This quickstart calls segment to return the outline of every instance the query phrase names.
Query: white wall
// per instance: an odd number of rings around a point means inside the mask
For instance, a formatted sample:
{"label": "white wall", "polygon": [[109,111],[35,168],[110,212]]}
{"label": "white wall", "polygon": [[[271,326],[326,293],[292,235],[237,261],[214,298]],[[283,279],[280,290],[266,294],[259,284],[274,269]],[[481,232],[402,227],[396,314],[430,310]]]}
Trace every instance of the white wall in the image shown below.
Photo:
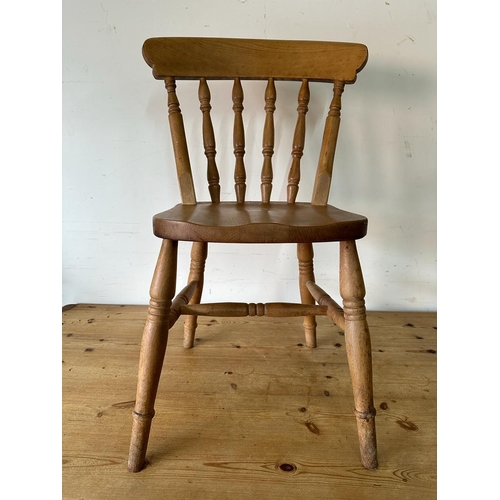
{"label": "white wall", "polygon": [[[358,244],[367,290],[368,309],[436,311],[436,1],[312,0],[231,0],[195,1],[65,0],[63,8],[63,304],[83,302],[145,304],[159,246],[151,230],[151,215],[180,202],[171,154],[163,83],[154,80],[140,53],[144,39],[155,36],[203,36],[351,41],[367,44],[371,55],[355,86],[347,86],[343,101],[343,116],[330,203],[368,216],[369,234]],[[298,300],[296,252],[292,245],[256,246],[211,245],[207,267],[205,300],[259,301]],[[306,200],[311,184],[305,176],[315,168],[324,117],[321,99],[330,100],[332,88],[315,84],[312,93],[303,166],[303,179],[298,198]],[[258,175],[261,165],[261,127],[264,116],[261,86],[256,89],[245,89],[245,123],[248,133],[246,166]],[[317,282],[337,297],[337,244],[317,244],[315,264]],[[217,122],[219,163],[223,184],[223,198],[229,199],[232,183],[231,144],[223,145],[222,138],[229,135],[231,122]],[[278,133],[274,194],[284,194],[293,131]],[[277,124],[295,120],[297,84],[278,84]],[[197,111],[196,85],[179,90],[183,112]],[[199,184],[199,199],[205,196],[203,155],[197,154],[191,157]],[[187,280],[189,244],[180,244],[179,286]],[[214,122],[218,109],[229,109],[229,94],[213,89]],[[186,125],[190,147],[202,145],[198,121]],[[250,180],[248,194],[257,196],[259,181]]]}

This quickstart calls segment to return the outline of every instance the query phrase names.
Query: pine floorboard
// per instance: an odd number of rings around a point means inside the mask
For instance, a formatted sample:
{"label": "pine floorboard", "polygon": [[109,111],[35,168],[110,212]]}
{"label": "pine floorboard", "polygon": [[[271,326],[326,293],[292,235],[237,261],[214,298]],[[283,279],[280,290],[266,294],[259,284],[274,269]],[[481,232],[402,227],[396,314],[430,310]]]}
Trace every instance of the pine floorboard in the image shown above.
{"label": "pine floorboard", "polygon": [[[62,448],[62,491],[64,500],[193,499],[313,499],[360,500],[365,499],[424,500],[436,498],[436,360],[436,313],[406,312],[368,312],[368,320],[372,338],[375,404],[380,468],[369,472],[360,465],[351,387],[342,332],[325,317],[318,317],[318,348],[305,348],[301,318],[200,318],[194,349],[182,349],[182,319],[171,329],[147,454],[148,466],[138,474],[128,473],[126,467],[136,383],[140,342],[147,310],[145,306],[80,304],[63,308],[62,343],[63,425]],[[279,468],[281,464],[290,464],[290,473]]]}

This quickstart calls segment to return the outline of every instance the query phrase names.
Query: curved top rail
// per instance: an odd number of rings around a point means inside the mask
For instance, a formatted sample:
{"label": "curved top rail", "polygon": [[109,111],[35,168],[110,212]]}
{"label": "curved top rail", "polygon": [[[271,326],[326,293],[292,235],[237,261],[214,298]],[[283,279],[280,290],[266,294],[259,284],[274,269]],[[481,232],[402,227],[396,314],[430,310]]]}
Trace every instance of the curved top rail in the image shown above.
{"label": "curved top rail", "polygon": [[365,45],[357,43],[314,41],[262,40],[252,39],[174,37],[158,37],[145,40],[143,47],[143,56],[148,65],[152,68],[154,77],[161,80],[171,77],[178,79],[197,79],[203,77],[210,79],[266,79],[272,76],[277,80],[300,80],[307,79],[311,81],[331,82],[339,80],[349,83],[355,83],[357,73],[363,69],[368,58],[368,50]]}

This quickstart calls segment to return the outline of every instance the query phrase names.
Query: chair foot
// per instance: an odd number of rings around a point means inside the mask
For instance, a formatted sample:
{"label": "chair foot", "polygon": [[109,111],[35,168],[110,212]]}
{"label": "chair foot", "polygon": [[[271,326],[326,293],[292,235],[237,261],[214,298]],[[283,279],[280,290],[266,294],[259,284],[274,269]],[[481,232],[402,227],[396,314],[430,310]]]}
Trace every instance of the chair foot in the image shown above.
{"label": "chair foot", "polygon": [[184,329],[183,348],[188,349],[193,348],[194,344],[195,335],[197,326],[197,316],[187,316],[185,320]]}
{"label": "chair foot", "polygon": [[316,325],[315,316],[305,316],[303,325],[305,333],[305,341],[308,348],[317,348],[316,329]]}
{"label": "chair foot", "polygon": [[358,435],[360,446],[361,463],[366,469],[373,470],[378,467],[376,434],[375,421],[375,416],[376,412],[374,408],[369,413],[363,413],[355,410],[355,414],[357,418],[357,423]]}
{"label": "chair foot", "polygon": [[146,463],[146,453],[152,421],[154,415],[154,411],[148,415],[144,415],[134,412],[133,415],[133,423],[132,436],[130,446],[128,464],[128,470],[131,472],[138,472],[142,470]]}

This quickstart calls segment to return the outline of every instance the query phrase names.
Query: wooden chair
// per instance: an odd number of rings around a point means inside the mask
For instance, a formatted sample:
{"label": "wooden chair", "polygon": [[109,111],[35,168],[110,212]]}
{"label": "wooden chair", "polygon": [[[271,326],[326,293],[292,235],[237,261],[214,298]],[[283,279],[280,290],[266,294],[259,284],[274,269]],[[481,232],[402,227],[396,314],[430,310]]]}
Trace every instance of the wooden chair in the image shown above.
{"label": "wooden chair", "polygon": [[[328,204],[334,157],[340,121],[341,99],[345,84],[352,84],[367,61],[367,49],[363,44],[328,42],[193,38],[153,38],[144,41],[143,54],[156,79],[164,80],[168,96],[168,114],[182,203],[153,217],[153,231],[162,243],[150,290],[151,298],[141,346],[138,383],[128,467],[135,473],[144,467],[151,422],[154,415],[154,404],[166,349],[169,330],[181,315],[186,315],[184,330],[184,347],[192,349],[198,316],[303,316],[307,347],[316,347],[316,315],[327,315],[344,331],[348,361],[352,382],[362,465],[369,470],[377,467],[375,419],[372,391],[371,347],[364,300],[365,289],[355,241],[365,236],[367,229],[367,218],[341,210]],[[228,243],[297,243],[301,303],[223,303],[201,304],[207,246],[209,242]],[[292,147],[286,202],[271,201],[274,142],[274,114],[277,94],[275,83],[279,80],[302,81],[298,99],[298,113]],[[216,163],[216,146],[211,116],[210,93],[207,80],[233,79],[232,98],[234,114],[235,201],[220,201],[219,175]],[[263,136],[263,164],[261,174],[261,201],[246,201],[245,140],[242,116],[244,98],[242,80],[268,80],[264,98],[265,120]],[[305,142],[305,119],[308,109],[310,81],[333,83],[333,97],[327,115],[311,203],[296,202],[300,176],[300,165]],[[181,112],[176,92],[176,80],[199,80],[199,98],[202,115],[202,134],[207,164],[207,174],[210,202],[197,203]],[[343,308],[315,283],[313,268],[313,242],[335,242],[340,243],[340,291],[343,301]],[[193,241],[188,285],[175,296],[178,241]]]}

